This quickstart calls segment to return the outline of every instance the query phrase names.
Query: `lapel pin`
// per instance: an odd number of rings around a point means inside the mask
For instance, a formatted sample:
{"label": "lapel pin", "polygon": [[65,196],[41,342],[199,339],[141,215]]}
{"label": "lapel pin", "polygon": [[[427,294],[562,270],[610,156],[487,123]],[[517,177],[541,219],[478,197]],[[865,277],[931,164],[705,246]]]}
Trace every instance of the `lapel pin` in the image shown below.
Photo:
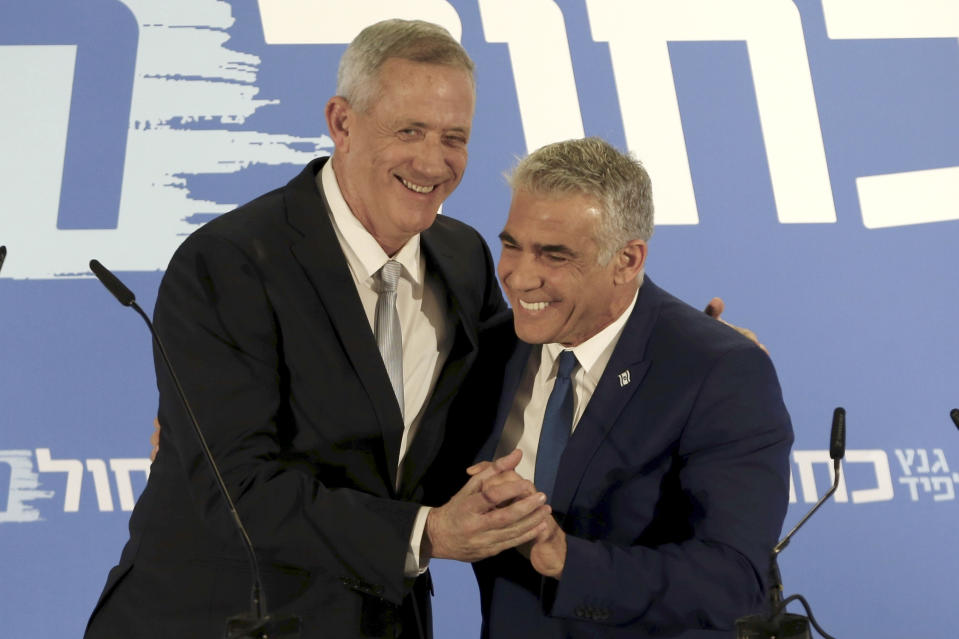
{"label": "lapel pin", "polygon": [[630,383],[631,380],[629,370],[625,370],[618,375],[620,386],[622,387]]}

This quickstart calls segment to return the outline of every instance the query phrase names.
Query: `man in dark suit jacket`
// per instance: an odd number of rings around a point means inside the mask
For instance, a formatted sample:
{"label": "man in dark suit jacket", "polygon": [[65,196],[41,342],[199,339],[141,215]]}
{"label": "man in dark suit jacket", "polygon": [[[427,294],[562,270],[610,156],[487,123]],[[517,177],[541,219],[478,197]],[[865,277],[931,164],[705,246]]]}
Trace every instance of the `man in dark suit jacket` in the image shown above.
{"label": "man in dark suit jacket", "polygon": [[[436,211],[462,178],[474,104],[472,61],[443,29],[422,22],[389,21],[367,28],[351,44],[342,60],[337,95],[326,106],[327,125],[336,147],[332,160],[315,160],[288,184],[207,224],[182,243],[159,288],[155,322],[256,549],[271,612],[301,616],[304,637],[405,637],[430,636],[428,558],[478,559],[531,539],[545,528],[546,500],[525,481],[500,481],[497,499],[516,500],[509,509],[493,509],[474,478],[454,496],[465,475],[448,478],[431,469],[442,440],[451,436],[447,416],[452,398],[477,356],[477,324],[505,308],[486,245],[476,231]],[[88,637],[221,637],[226,618],[246,609],[251,578],[244,550],[165,368],[157,362],[162,443],[147,486],[131,517],[129,539],[86,629]],[[399,392],[374,337],[374,307],[380,295],[379,267],[391,260],[401,265],[396,304],[401,321],[403,349]],[[509,469],[506,463],[486,474],[485,479]]]}
{"label": "man in dark suit jacket", "polygon": [[[652,223],[650,180],[639,163],[595,138],[548,145],[521,161],[510,180],[515,194],[502,237],[499,276],[513,309],[513,329],[502,320],[483,334],[483,359],[474,372],[484,379],[503,379],[493,432],[480,457],[490,459],[519,447],[525,458],[515,471],[549,494],[555,521],[531,544],[475,564],[483,607],[483,636],[493,639],[567,637],[731,637],[734,620],[754,610],[762,602],[770,552],[777,539],[788,504],[788,454],[793,435],[773,365],[759,346],[663,291],[643,275]],[[575,361],[566,401],[572,401],[564,429],[568,442],[542,476],[559,376],[557,361]],[[497,352],[511,353],[503,375],[497,375]],[[493,417],[473,411],[478,424]],[[474,473],[486,468],[488,461],[471,468]]]}

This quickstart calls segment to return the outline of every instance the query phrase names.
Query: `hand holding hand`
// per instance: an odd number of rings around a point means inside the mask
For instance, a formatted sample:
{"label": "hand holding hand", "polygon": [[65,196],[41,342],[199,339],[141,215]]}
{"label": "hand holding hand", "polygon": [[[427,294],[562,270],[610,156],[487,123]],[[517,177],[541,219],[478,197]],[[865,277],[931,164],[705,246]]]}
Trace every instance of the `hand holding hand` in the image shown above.
{"label": "hand holding hand", "polygon": [[564,569],[567,549],[566,535],[554,519],[549,517],[549,521],[543,530],[534,540],[528,554],[531,564],[536,571],[545,576],[559,579]]}
{"label": "hand holding hand", "polygon": [[443,506],[432,509],[427,518],[424,542],[431,557],[473,561],[482,559],[536,538],[551,519],[545,495],[536,491],[531,482],[520,478],[514,471],[522,453],[517,450],[498,460],[480,465],[471,475],[464,487]]}

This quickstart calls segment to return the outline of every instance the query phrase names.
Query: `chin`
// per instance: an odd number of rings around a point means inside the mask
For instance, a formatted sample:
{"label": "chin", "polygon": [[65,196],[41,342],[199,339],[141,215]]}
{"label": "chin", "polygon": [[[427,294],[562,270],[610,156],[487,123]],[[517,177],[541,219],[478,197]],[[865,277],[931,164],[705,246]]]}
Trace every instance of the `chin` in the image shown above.
{"label": "chin", "polygon": [[514,321],[514,329],[518,338],[524,342],[531,344],[542,344],[552,342],[551,335],[547,335],[542,331],[538,331],[531,327],[525,326]]}
{"label": "chin", "polygon": [[406,216],[406,220],[409,222],[408,226],[405,230],[411,234],[419,233],[428,229],[435,222],[437,215],[437,210],[430,211],[425,211],[412,214]]}

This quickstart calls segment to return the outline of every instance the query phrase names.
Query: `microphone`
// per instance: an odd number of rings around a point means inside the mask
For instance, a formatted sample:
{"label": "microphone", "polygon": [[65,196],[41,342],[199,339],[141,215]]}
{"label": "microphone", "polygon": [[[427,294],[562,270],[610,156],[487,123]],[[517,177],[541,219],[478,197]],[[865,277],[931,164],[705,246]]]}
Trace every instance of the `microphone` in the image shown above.
{"label": "microphone", "polygon": [[830,457],[833,461],[834,473],[834,479],[832,487],[784,538],[774,547],[773,552],[775,558],[789,543],[791,539],[799,529],[822,505],[838,488],[840,477],[840,462],[845,452],[845,408],[837,407],[834,411],[830,437]]}
{"label": "microphone", "polygon": [[959,408],[953,408],[950,412],[950,417],[958,429],[959,427]]}
{"label": "microphone", "polygon": [[[764,614],[749,615],[736,620],[737,639],[812,639],[809,628],[810,622],[824,639],[834,639],[823,630],[813,616],[808,602],[800,595],[792,595],[783,600],[782,596],[783,590],[782,579],[778,564],[778,557],[801,527],[837,490],[841,475],[841,461],[845,453],[846,426],[845,421],[845,408],[838,407],[834,410],[830,435],[830,457],[833,461],[834,478],[832,486],[813,507],[771,551],[769,568],[770,586],[767,602],[769,610]],[[809,618],[785,612],[786,606],[793,601],[799,601],[805,609]]]}
{"label": "microphone", "polygon": [[834,462],[834,467],[838,468],[838,461],[844,457],[845,449],[846,426],[845,423],[845,410],[841,407],[837,407],[834,411],[830,437],[830,457]]}
{"label": "microphone", "polygon": [[250,612],[229,618],[226,624],[225,639],[297,639],[300,635],[300,619],[295,616],[276,618],[267,613],[266,596],[253,544],[243,524],[190,404],[160,338],[148,316],[136,302],[134,294],[110,271],[94,258],[89,264],[91,270],[98,279],[123,306],[132,307],[143,319],[147,325],[167,370],[172,378],[178,395],[189,417],[203,453],[214,475],[219,492],[226,503],[242,540],[249,562],[252,575],[251,600]]}
{"label": "microphone", "polygon": [[[142,314],[142,310],[135,302],[135,296],[112,272],[107,269],[97,260],[93,259],[89,264],[91,270],[97,278],[123,306],[133,307]],[[152,323],[146,318],[147,323],[152,333]]]}
{"label": "microphone", "polygon": [[7,249],[5,245],[0,245],[0,270],[2,270],[2,266],[5,260],[7,253]]}

